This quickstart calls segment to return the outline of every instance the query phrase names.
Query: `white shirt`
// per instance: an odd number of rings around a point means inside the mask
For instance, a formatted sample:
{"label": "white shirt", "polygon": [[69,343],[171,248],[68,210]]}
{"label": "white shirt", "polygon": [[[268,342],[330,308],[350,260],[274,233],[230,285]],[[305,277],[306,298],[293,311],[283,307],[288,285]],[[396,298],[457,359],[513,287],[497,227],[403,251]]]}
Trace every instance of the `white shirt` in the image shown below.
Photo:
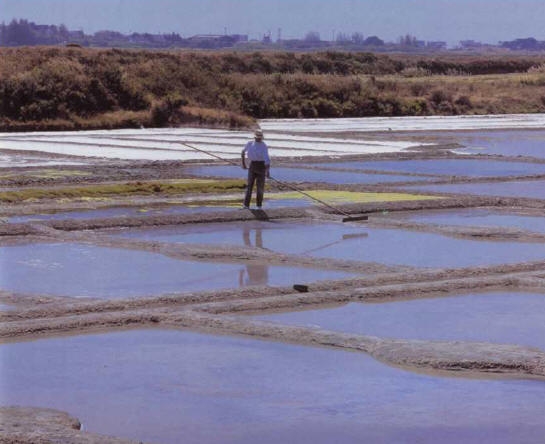
{"label": "white shirt", "polygon": [[270,165],[270,159],[268,153],[268,149],[267,145],[263,142],[254,141],[250,141],[246,143],[246,144],[242,152],[243,154],[245,153],[250,161],[264,161],[266,165]]}

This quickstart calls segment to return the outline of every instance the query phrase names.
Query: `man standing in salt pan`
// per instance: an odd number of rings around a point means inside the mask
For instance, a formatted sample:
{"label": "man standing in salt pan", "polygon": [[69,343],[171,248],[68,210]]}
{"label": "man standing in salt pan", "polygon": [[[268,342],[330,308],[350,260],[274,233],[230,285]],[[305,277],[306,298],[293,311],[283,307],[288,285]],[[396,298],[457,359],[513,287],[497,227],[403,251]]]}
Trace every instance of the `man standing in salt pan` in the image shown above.
{"label": "man standing in salt pan", "polygon": [[[262,208],[263,197],[265,185],[265,178],[270,176],[270,160],[267,146],[263,141],[263,132],[259,129],[255,131],[255,140],[247,143],[241,153],[242,169],[248,169],[248,180],[246,193],[243,208],[249,210],[254,184],[256,182],[256,202],[258,210]],[[246,165],[246,156],[250,162],[249,169]]]}

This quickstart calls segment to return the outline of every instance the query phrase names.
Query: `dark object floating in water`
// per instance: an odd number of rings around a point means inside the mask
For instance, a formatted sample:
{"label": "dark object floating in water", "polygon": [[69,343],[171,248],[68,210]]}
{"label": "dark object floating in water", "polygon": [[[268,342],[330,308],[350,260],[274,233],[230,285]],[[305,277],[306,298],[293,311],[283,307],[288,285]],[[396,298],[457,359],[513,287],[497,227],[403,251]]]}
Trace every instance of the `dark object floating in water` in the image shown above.
{"label": "dark object floating in water", "polygon": [[308,285],[295,284],[294,286],[293,284],[293,289],[299,292],[303,293],[307,293],[308,291]]}
{"label": "dark object floating in water", "polygon": [[368,216],[350,216],[342,219],[343,224],[345,222],[360,221],[364,221],[368,220]]}

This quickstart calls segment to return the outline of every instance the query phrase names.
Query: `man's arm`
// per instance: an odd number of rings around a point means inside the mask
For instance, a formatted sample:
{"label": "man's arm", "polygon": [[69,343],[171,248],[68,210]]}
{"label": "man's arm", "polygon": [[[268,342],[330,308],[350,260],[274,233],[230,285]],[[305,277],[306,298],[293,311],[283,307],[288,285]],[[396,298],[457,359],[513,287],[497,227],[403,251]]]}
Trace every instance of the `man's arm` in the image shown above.
{"label": "man's arm", "polygon": [[269,159],[268,148],[266,144],[265,146],[265,156],[266,173],[266,177],[269,178],[270,176],[270,157]]}
{"label": "man's arm", "polygon": [[247,169],[246,163],[245,162],[245,158],[246,152],[248,148],[248,144],[246,144],[246,145],[242,151],[241,154],[241,159],[242,167],[243,169]]}

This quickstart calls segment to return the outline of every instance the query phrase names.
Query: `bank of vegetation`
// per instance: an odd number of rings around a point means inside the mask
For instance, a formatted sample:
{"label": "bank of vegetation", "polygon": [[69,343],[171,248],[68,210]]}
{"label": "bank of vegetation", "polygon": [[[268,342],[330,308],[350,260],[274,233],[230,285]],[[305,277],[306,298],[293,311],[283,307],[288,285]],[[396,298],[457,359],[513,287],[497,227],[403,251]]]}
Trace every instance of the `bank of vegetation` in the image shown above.
{"label": "bank of vegetation", "polygon": [[545,112],[545,58],[505,56],[481,57],[444,56],[438,57],[403,56],[337,52],[311,53],[270,52],[256,53],[107,50],[40,47],[40,48],[0,49],[0,131],[142,127],[160,127],[183,124],[232,127],[251,127],[256,118],[339,117],[437,115]]}

